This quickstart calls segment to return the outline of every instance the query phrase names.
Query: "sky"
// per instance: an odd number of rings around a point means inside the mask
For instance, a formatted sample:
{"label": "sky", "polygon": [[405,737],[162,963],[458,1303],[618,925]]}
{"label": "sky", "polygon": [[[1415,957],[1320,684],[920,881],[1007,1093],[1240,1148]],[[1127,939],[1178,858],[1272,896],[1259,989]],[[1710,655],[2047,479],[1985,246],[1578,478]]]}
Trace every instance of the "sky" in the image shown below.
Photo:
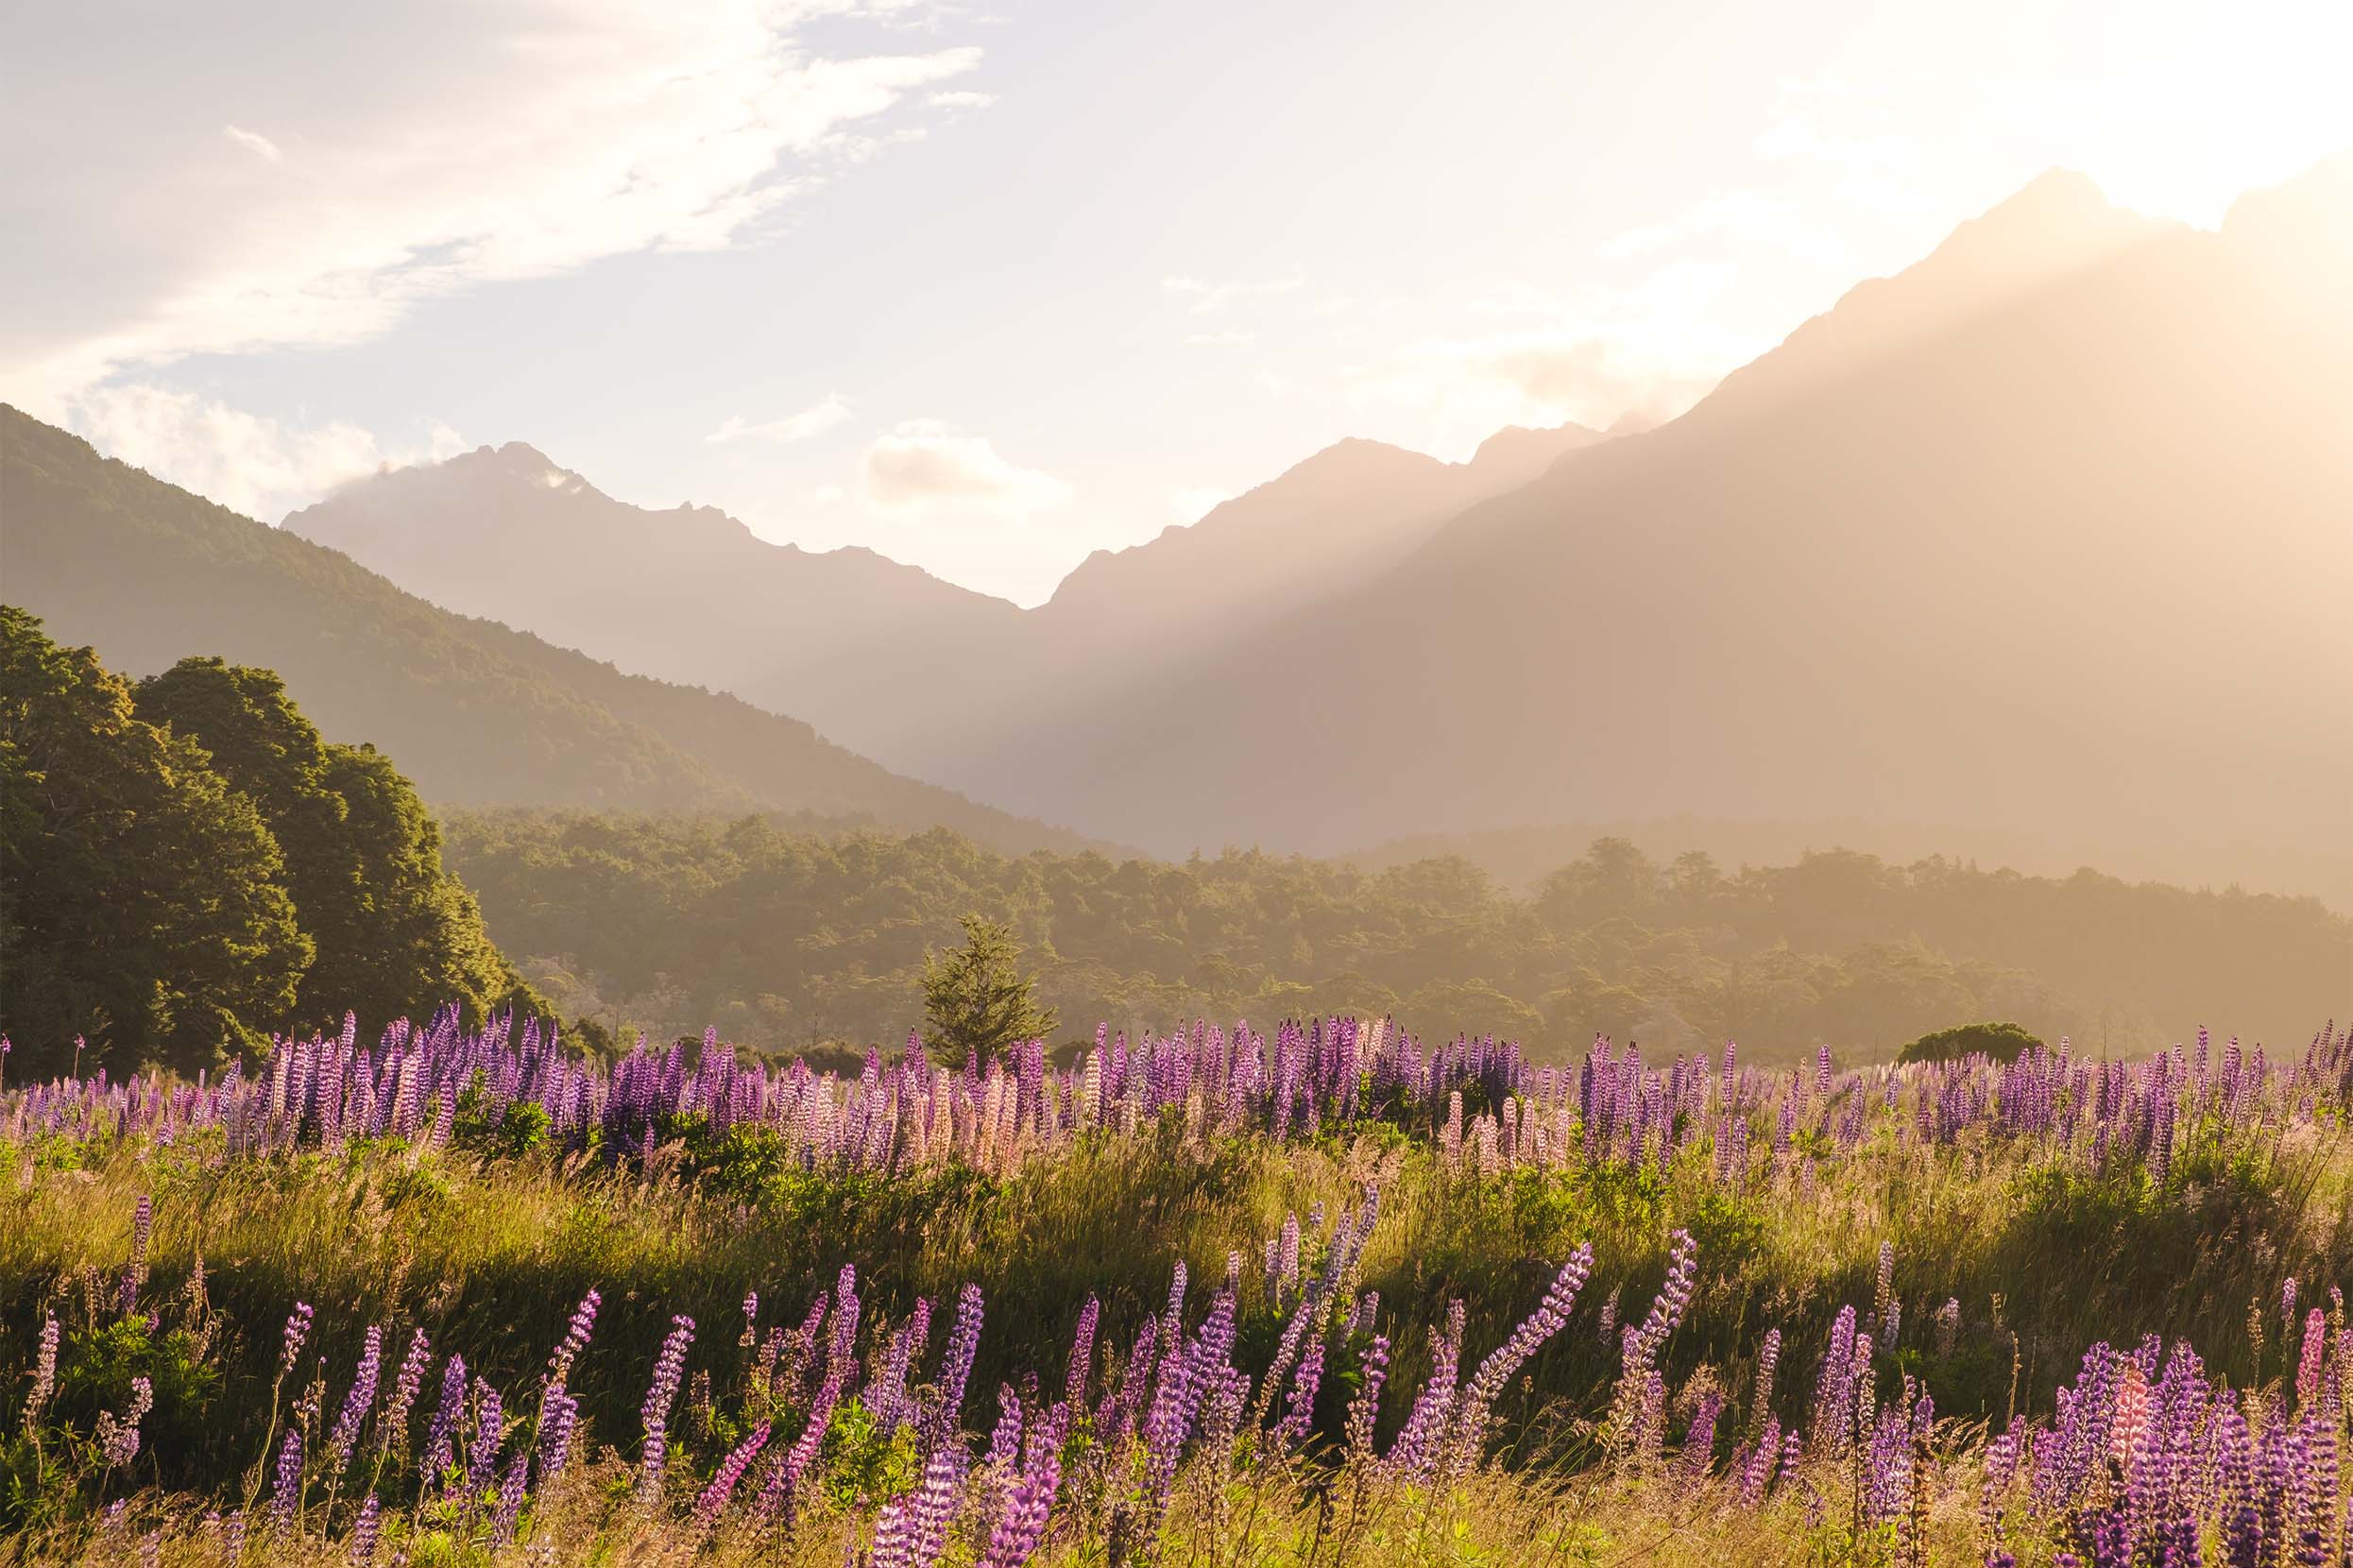
{"label": "sky", "polygon": [[767,537],[817,550],[861,544],[978,589],[1035,605],[1090,551],[1136,544],[1349,435],[1461,459],[1498,427],[1673,415],[1861,279],[1896,270],[2048,167],[2083,170],[2119,205],[2211,227],[2240,192],[2282,180],[2352,142],[2353,9],[2341,1],[1760,5],[1333,0],[928,4],[923,0],[482,0],[384,6],[94,1],[12,12],[0,94],[9,166],[0,187],[0,396],[189,488],[270,521],[371,469],[520,439],[628,502],[720,505]]}

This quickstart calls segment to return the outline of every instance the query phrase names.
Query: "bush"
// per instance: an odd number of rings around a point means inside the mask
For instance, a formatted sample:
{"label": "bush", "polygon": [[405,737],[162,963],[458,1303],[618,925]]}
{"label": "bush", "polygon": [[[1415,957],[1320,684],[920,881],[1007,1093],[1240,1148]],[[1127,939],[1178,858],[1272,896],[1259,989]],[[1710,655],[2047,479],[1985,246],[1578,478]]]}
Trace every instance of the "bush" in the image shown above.
{"label": "bush", "polygon": [[2007,1022],[1983,1022],[1952,1027],[1924,1034],[1902,1048],[1897,1060],[1901,1063],[1951,1061],[1980,1053],[1997,1062],[2008,1063],[2030,1049],[2041,1048],[2045,1042],[2018,1024]]}

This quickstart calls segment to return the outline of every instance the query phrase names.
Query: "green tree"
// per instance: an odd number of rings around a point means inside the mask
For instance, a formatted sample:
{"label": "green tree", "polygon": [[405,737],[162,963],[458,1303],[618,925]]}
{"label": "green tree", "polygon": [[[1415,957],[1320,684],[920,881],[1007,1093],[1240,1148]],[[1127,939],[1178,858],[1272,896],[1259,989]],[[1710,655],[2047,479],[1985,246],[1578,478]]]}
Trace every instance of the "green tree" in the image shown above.
{"label": "green tree", "polygon": [[140,720],[128,683],[104,670],[92,650],[60,648],[27,612],[0,605],[0,1019],[31,1072],[51,1071],[72,1059],[77,1033],[125,1062],[193,1068],[261,1043],[261,1031],[283,1018],[314,953],[282,884],[281,851],[249,799],[228,786],[196,741]]}
{"label": "green tree", "polygon": [[950,1062],[960,1064],[1051,1033],[1057,1022],[1052,1011],[1040,1009],[1033,998],[1034,976],[1023,976],[1018,967],[1020,951],[1006,927],[970,912],[961,918],[966,945],[948,953],[927,952],[922,978],[928,1044]]}
{"label": "green tree", "polygon": [[284,853],[284,884],[317,956],[302,980],[295,1010],[302,1026],[331,1028],[349,1009],[373,1025],[458,1001],[473,1019],[518,994],[520,981],[486,934],[475,898],[442,868],[438,827],[409,782],[373,747],[329,743],[292,701],[277,673],[206,657],[186,659],[140,684],[135,697],[140,717],[201,743],[224,779],[252,801]]}
{"label": "green tree", "polygon": [[2007,1022],[1981,1022],[1947,1028],[1922,1035],[1902,1047],[1897,1058],[1903,1063],[1956,1060],[1979,1052],[1997,1062],[2008,1063],[2028,1050],[2040,1048],[2044,1041],[2018,1024]]}

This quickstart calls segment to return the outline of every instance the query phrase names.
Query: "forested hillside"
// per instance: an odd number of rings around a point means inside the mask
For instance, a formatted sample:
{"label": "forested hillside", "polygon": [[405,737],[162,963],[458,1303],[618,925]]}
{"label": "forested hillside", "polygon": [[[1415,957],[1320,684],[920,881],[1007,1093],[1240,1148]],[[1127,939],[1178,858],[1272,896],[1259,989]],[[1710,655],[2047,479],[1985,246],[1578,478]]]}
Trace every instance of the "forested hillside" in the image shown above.
{"label": "forested hillside", "polygon": [[2313,901],[2129,884],[2089,871],[2059,880],[1931,860],[1901,868],[1857,853],[1810,855],[1796,864],[1729,871],[1700,853],[1662,863],[1611,839],[1515,898],[1460,859],[1422,860],[1372,874],[1334,862],[1238,852],[1170,864],[1083,854],[998,857],[954,834],[826,833],[767,822],[488,811],[449,822],[450,862],[482,899],[493,935],[570,1015],[670,1034],[715,1022],[725,1037],[778,1049],[829,1041],[891,1043],[919,1013],[923,953],[960,942],[957,915],[972,910],[1011,923],[1040,976],[1039,996],[1073,1025],[1163,1029],[1195,1016],[1262,1023],[1318,1013],[1392,1014],[1412,1030],[1492,1031],[1555,1057],[1581,1048],[1596,1031],[1667,1049],[1733,1038],[1764,1058],[1785,1057],[1828,1040],[1848,1055],[1884,1054],[1930,1029],[1992,1016],[2123,1053],[2169,1041],[2199,1019],[2251,1037],[2298,1042],[2338,1007],[2353,960],[2353,924]]}
{"label": "forested hillside", "polygon": [[[100,454],[80,439],[0,405],[0,566],[7,600],[41,617],[60,643],[94,645],[108,666],[135,675],[152,673],[187,655],[211,655],[280,672],[296,701],[330,740],[378,745],[436,803],[574,805],[637,810],[793,810],[865,813],[906,829],[946,824],[1002,848],[1078,847],[1083,840],[903,777],[822,739],[807,724],[709,691],[638,677],[494,622],[454,615],[404,592],[340,554],[235,514]],[[506,585],[519,600],[538,590],[529,579]]]}

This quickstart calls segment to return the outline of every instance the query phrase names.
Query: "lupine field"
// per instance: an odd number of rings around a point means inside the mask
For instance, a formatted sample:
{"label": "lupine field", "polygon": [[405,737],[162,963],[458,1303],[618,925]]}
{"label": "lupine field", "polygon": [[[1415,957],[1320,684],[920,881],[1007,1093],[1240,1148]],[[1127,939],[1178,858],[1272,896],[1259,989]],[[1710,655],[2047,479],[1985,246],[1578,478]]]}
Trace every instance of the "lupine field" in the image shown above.
{"label": "lupine field", "polygon": [[2353,1332],[2353,1040],[2330,1027],[2286,1053],[2208,1037],[2130,1063],[2037,1049],[2017,1060],[1757,1071],[1735,1049],[1658,1062],[1599,1040],[1581,1063],[1542,1065],[1489,1040],[1436,1045],[1347,1020],[1106,1039],[1062,1069],[1037,1046],[955,1069],[909,1049],[849,1079],[742,1058],[714,1039],[584,1064],[531,1022],[466,1032],[455,1018],[297,1042],[215,1078],[0,1082],[0,1561],[145,1564],[721,1562],[864,1565],[1842,1562],[2348,1568]]}

